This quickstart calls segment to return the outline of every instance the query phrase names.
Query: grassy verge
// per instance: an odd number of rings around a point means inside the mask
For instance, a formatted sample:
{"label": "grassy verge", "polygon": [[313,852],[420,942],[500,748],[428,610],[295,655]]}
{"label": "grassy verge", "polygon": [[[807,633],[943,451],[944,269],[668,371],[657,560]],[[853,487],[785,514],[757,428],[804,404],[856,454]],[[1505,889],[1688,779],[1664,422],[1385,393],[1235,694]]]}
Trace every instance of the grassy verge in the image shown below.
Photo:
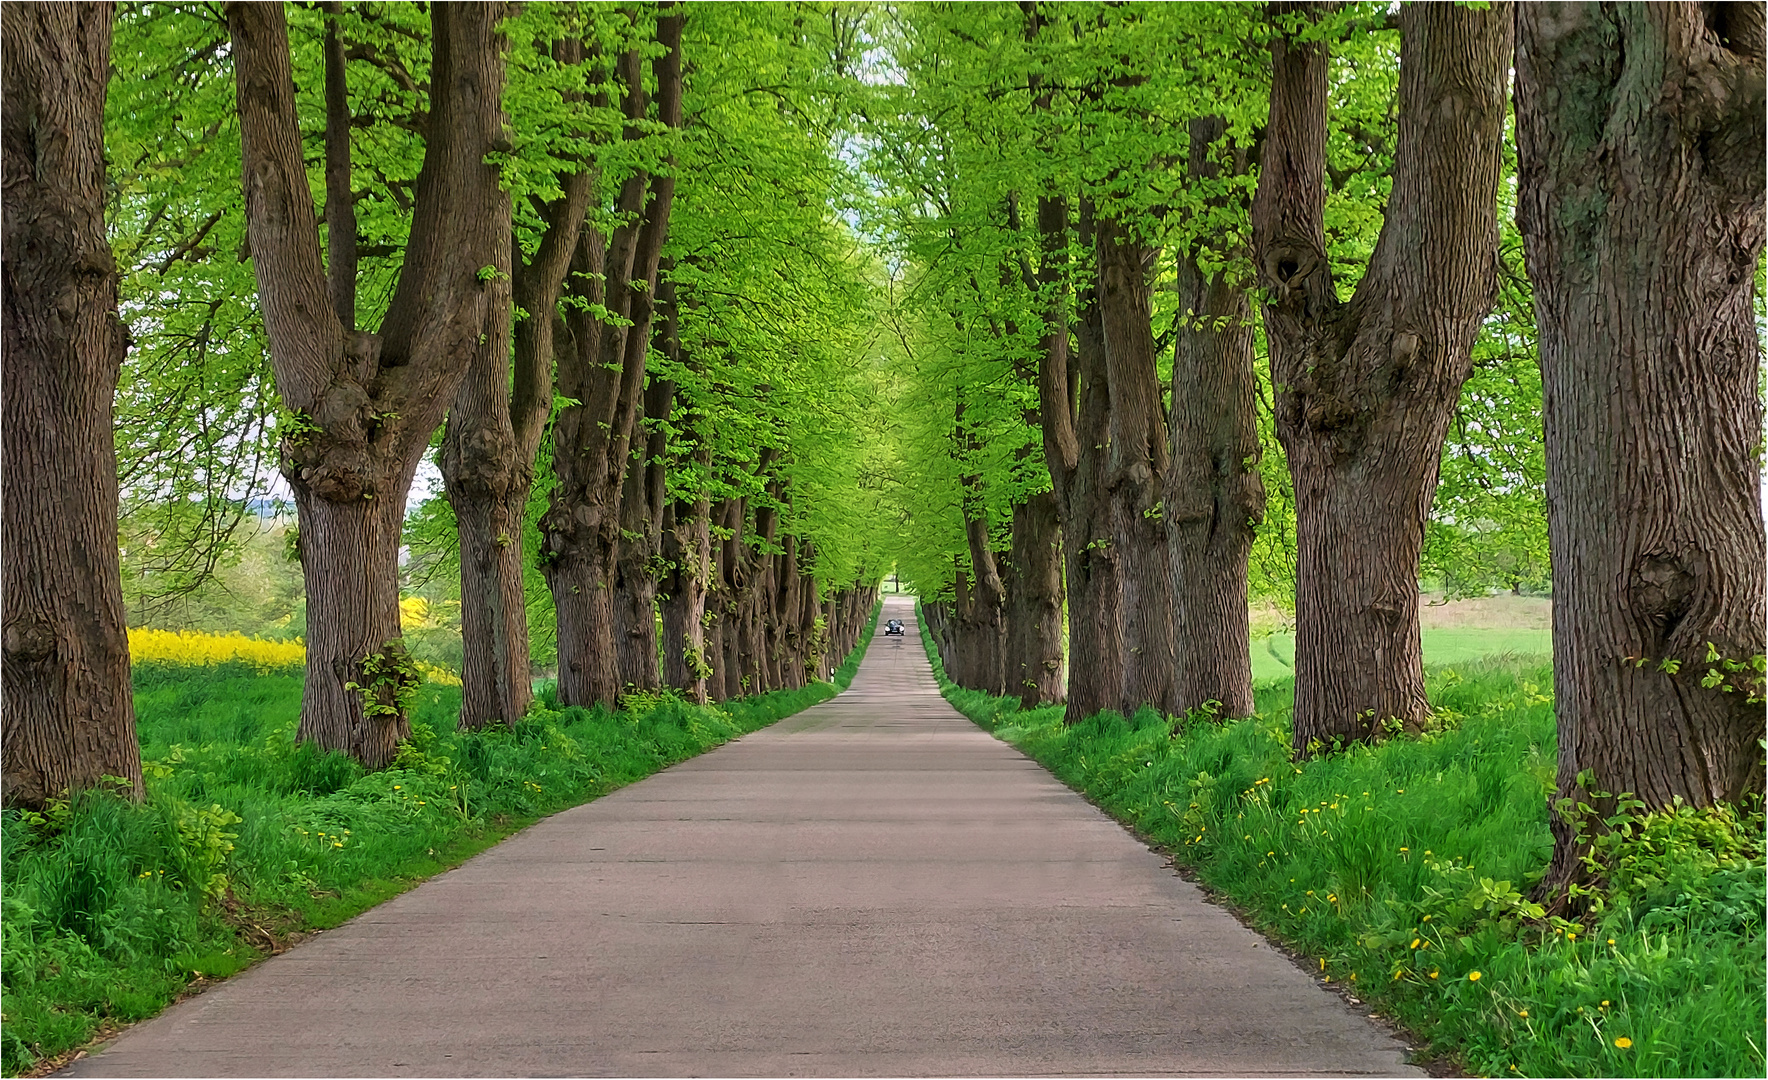
{"label": "grassy verge", "polygon": [[1544,918],[1525,896],[1544,870],[1551,847],[1547,801],[1556,762],[1550,669],[1544,660],[1507,657],[1431,669],[1427,679],[1439,730],[1294,764],[1289,759],[1292,683],[1261,685],[1254,719],[1219,724],[1197,716],[1175,720],[1145,710],[1131,719],[1108,713],[1065,727],[1061,707],[1022,712],[1014,701],[954,688],[929,653],[947,699],[979,725],[1018,747],[1073,788],[1167,852],[1262,931],[1300,955],[1315,974],[1361,1005],[1404,1023],[1434,1055],[1450,1056],[1475,1073],[1496,1076],[1762,1076],[1764,1072],[1764,852],[1761,808],[1652,815],[1630,823],[1634,837],[1610,854],[1599,910],[1579,924]]}
{"label": "grassy verge", "polygon": [[136,703],[148,784],[146,801],[136,805],[103,792],[86,793],[43,814],[0,813],[0,856],[5,885],[0,910],[0,1067],[7,1076],[34,1069],[123,1025],[149,1017],[186,992],[232,974],[315,930],[327,929],[477,853],[538,818],[584,802],[827,699],[849,685],[869,641],[865,634],[833,680],[704,708],[663,694],[632,701],[624,712],[563,708],[545,691],[530,716],[512,728],[457,732],[458,688],[427,685],[418,692],[412,736],[392,768],[370,773],[342,754],[319,754],[293,740],[303,684],[299,673],[265,674],[243,662],[194,667],[151,663],[136,667]]}

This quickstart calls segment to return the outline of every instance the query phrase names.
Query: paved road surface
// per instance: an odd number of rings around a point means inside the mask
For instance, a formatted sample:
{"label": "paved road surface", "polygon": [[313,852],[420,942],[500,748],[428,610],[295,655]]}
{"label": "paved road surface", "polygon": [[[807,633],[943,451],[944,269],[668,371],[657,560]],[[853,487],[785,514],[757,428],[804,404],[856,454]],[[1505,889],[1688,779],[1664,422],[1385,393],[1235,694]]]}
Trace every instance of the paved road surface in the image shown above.
{"label": "paved road surface", "polygon": [[1403,1064],[1402,1048],[1164,866],[1161,858],[1018,752],[975,728],[937,695],[908,602],[892,597],[884,612],[909,624],[908,640],[876,637],[852,688],[838,698],[582,807],[552,817],[448,873],[142,1024],[66,1071],[66,1076],[834,1075],[1114,1074],[1422,1075]]}

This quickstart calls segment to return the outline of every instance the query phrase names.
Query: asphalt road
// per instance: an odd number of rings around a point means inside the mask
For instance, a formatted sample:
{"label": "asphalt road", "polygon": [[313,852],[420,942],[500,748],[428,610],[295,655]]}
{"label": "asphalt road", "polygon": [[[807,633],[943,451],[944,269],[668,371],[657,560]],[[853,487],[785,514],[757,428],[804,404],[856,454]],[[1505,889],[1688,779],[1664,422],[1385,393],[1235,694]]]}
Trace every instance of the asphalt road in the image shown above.
{"label": "asphalt road", "polygon": [[907,639],[876,637],[851,689],[835,699],[589,804],[551,817],[455,869],[139,1025],[63,1072],[63,1076],[848,1075],[1423,1075],[1404,1064],[1403,1047],[1173,873],[1160,857],[1021,754],[971,725],[938,696],[907,600],[888,598],[885,615],[908,623]]}

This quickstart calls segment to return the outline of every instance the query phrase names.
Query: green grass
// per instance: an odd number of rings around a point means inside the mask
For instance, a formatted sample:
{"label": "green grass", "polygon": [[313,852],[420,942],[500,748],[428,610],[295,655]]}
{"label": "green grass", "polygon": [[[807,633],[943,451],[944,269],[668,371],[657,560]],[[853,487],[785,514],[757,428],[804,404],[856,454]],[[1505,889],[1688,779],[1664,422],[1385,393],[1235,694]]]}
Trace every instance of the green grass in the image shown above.
{"label": "green grass", "polygon": [[[1422,649],[1425,662],[1432,665],[1462,664],[1501,655],[1547,658],[1551,653],[1551,634],[1549,630],[1520,628],[1443,628],[1427,627],[1422,630]],[[1277,632],[1252,640],[1251,645],[1253,678],[1258,684],[1292,678],[1295,638],[1293,633]]]}
{"label": "green grass", "polygon": [[370,773],[342,754],[320,754],[293,741],[302,685],[300,675],[259,675],[244,667],[139,667],[136,672],[136,705],[147,778],[147,800],[135,805],[105,792],[87,792],[45,814],[0,813],[0,935],[0,1067],[9,1077],[85,1043],[106,1030],[154,1015],[199,978],[225,978],[302,933],[329,928],[490,846],[542,816],[579,804],[831,697],[851,681],[869,640],[866,634],[831,682],[701,708],[661,694],[620,713],[560,707],[547,687],[529,717],[513,727],[468,734],[457,732],[458,688],[420,688],[413,714],[414,735],[391,768]]}
{"label": "green grass", "polygon": [[1430,1048],[1476,1073],[1497,1076],[1762,1076],[1765,1016],[1763,816],[1725,810],[1652,815],[1612,864],[1601,911],[1578,924],[1542,919],[1525,898],[1552,851],[1546,810],[1557,752],[1547,663],[1511,656],[1432,667],[1426,681],[1443,730],[1294,764],[1289,758],[1292,683],[1266,683],[1257,692],[1257,718],[1220,724],[1194,718],[1174,723],[1148,709],[1130,719],[1107,713],[1066,728],[1060,707],[1021,712],[1015,702],[942,685],[954,705],[1188,867],[1254,925],[1300,955],[1315,977],[1338,984],[1373,1010],[1400,1020]]}

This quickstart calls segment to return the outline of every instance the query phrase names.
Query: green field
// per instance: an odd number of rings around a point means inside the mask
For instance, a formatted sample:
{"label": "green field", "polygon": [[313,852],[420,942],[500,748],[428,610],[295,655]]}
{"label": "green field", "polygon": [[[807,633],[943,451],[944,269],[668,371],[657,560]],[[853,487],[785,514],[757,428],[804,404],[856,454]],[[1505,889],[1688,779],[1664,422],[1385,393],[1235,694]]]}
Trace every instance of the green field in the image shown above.
{"label": "green field", "polygon": [[[1544,629],[1475,627],[1440,628],[1427,627],[1422,630],[1423,658],[1427,665],[1458,664],[1490,656],[1548,657],[1551,653],[1551,632]],[[1278,632],[1252,640],[1252,677],[1259,683],[1291,677],[1296,637],[1290,632]]]}

